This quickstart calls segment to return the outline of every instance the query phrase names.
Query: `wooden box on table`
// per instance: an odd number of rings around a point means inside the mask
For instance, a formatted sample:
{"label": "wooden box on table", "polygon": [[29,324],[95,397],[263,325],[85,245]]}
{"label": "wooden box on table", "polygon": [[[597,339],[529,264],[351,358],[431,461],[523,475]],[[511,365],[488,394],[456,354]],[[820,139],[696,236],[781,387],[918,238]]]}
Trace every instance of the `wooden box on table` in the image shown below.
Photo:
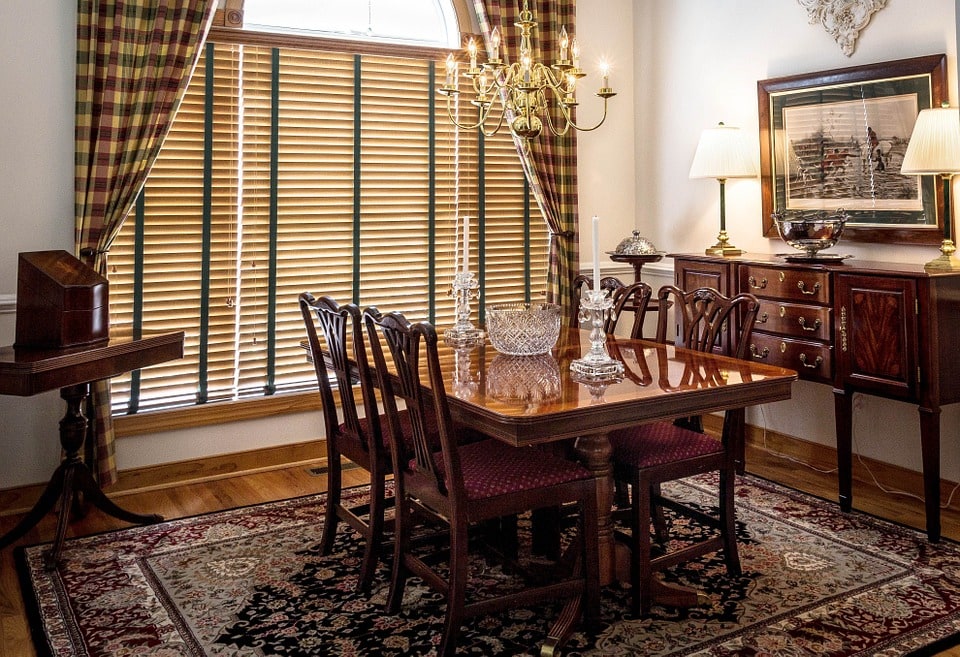
{"label": "wooden box on table", "polygon": [[95,270],[64,250],[19,253],[15,340],[15,348],[58,349],[91,344],[108,340],[109,331],[108,281]]}

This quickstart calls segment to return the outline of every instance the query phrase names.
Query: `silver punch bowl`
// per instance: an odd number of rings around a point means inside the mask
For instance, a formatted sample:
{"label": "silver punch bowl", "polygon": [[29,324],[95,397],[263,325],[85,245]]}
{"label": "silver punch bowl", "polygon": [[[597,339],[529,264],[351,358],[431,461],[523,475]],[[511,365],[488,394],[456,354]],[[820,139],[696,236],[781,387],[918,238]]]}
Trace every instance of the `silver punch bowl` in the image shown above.
{"label": "silver punch bowl", "polygon": [[849,217],[842,209],[838,209],[833,215],[825,211],[793,211],[777,212],[772,214],[781,238],[792,247],[804,252],[805,256],[812,259],[816,258],[819,252],[832,247],[839,241]]}

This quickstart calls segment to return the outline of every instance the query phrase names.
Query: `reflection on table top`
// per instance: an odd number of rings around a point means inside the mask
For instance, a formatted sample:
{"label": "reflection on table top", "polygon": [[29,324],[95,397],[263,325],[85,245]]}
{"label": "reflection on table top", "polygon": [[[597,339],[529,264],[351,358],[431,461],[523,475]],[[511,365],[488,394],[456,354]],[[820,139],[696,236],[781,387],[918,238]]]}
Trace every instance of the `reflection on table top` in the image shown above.
{"label": "reflection on table top", "polygon": [[451,409],[456,418],[516,445],[539,443],[602,432],[622,426],[787,399],[797,372],[759,363],[697,352],[647,341],[610,337],[607,344],[610,355],[624,362],[625,374],[622,380],[599,382],[578,381],[569,368],[571,362],[589,351],[589,332],[565,328],[553,352],[539,356],[511,356],[500,354],[488,343],[465,350],[441,344],[441,355]]}

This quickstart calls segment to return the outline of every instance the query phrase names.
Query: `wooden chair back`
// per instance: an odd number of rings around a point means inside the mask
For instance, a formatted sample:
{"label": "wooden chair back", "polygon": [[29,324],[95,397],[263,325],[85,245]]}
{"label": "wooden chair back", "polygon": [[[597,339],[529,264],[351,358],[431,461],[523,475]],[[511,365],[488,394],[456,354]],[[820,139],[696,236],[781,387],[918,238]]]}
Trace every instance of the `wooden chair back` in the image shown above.
{"label": "wooden chair back", "polygon": [[[368,309],[364,314],[373,362],[392,436],[404,436],[398,413],[401,402],[409,414],[408,442],[412,445],[412,454],[400,456],[395,464],[395,473],[416,484],[418,491],[425,485],[455,505],[464,497],[457,442],[447,401],[437,348],[438,337],[434,327],[427,322],[411,323],[399,312],[381,313],[375,309]],[[443,471],[439,470],[434,456],[438,443],[443,455]],[[398,455],[405,449],[396,439],[392,446]],[[422,356],[426,363],[427,381],[422,380]]]}
{"label": "wooden chair back", "polygon": [[[628,284],[615,277],[602,277],[600,281],[600,288],[608,292],[613,302],[613,306],[604,323],[604,331],[611,334],[615,331],[624,312],[633,313],[633,322],[629,334],[631,338],[643,338],[643,327],[646,314],[653,291],[649,285],[640,281]],[[588,289],[592,289],[592,278],[585,275],[578,275],[574,280],[572,288],[572,313],[571,326],[575,328],[581,326],[581,300]]]}
{"label": "wooden chair back", "polygon": [[[737,358],[744,358],[760,303],[753,294],[743,293],[729,298],[715,289],[706,287],[685,291],[671,285],[660,287],[658,295],[659,312],[656,340],[662,342],[667,342],[669,309],[672,305],[675,314],[677,329],[676,343],[686,348],[705,352],[717,351],[724,344],[723,354]],[[729,326],[731,327],[729,345],[722,339]]]}
{"label": "wooden chair back", "polygon": [[[334,394],[338,398],[342,422],[348,432],[364,438],[367,447],[372,453],[385,448],[373,380],[364,343],[362,313],[356,304],[339,304],[329,296],[314,297],[306,291],[298,298],[307,333],[310,355],[317,377],[327,437],[335,435],[341,428]],[[353,386],[359,380],[366,424],[361,424]]]}

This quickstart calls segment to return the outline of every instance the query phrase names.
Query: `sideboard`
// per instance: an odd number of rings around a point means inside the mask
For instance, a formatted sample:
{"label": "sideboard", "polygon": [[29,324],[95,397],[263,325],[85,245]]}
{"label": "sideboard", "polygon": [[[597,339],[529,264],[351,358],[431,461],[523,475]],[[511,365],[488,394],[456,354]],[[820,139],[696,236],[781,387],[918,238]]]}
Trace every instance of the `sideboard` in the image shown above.
{"label": "sideboard", "polygon": [[[796,370],[802,379],[831,385],[834,391],[840,508],[848,512],[852,507],[852,452],[853,394],[858,392],[912,403],[918,405],[927,535],[932,542],[940,539],[940,406],[960,400],[960,272],[927,272],[922,265],[868,262],[851,259],[809,263],[789,262],[775,255],[745,254],[733,257],[673,253],[676,285],[685,289],[709,285],[728,295],[747,291],[758,297],[761,305],[748,349],[751,358]],[[728,340],[733,327],[728,327],[721,339]]]}

